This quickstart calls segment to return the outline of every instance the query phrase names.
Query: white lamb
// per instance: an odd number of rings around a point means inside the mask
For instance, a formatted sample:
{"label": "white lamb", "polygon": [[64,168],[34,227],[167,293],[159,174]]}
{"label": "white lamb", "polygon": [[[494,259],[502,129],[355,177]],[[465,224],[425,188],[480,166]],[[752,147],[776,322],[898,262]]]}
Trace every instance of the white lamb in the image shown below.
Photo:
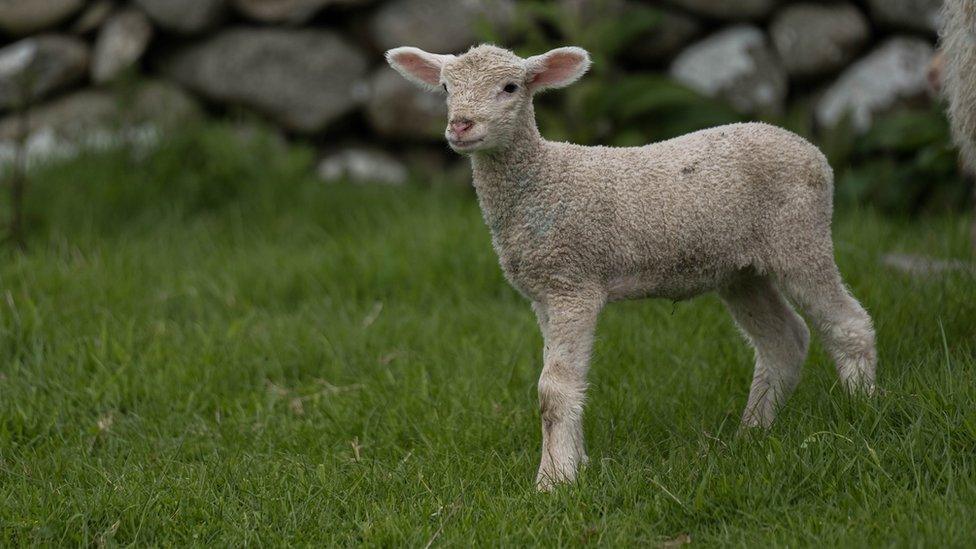
{"label": "white lamb", "polygon": [[589,55],[578,47],[565,47],[525,59],[498,47],[483,44],[460,56],[431,54],[408,46],[387,51],[387,61],[408,79],[431,90],[445,89],[450,119],[445,135],[453,150],[471,156],[476,192],[504,273],[512,285],[531,300],[545,340],[544,363],[539,383],[543,446],[536,486],[545,491],[556,483],[574,480],[586,458],[581,421],[589,360],[598,313],[608,301],[648,297],[684,299],[715,289],[756,351],[755,374],[742,422],[747,426],[769,426],[778,407],[796,386],[808,348],[809,330],[783,294],[809,315],[836,363],[840,379],[851,392],[870,393],[874,390],[876,356],[871,318],[846,289],[834,261],[831,236],[832,172],[822,152],[799,136],[773,126],[757,123],[725,125],[642,147],[617,148],[549,142],[539,136],[531,97],[542,90],[567,86],[589,68]]}
{"label": "white lamb", "polygon": [[[965,170],[971,175],[976,174],[976,4],[970,0],[946,0],[943,5],[940,45],[944,56],[942,69],[943,91],[948,103],[948,111],[954,141],[959,148]],[[976,218],[971,224],[971,243],[976,250]]]}

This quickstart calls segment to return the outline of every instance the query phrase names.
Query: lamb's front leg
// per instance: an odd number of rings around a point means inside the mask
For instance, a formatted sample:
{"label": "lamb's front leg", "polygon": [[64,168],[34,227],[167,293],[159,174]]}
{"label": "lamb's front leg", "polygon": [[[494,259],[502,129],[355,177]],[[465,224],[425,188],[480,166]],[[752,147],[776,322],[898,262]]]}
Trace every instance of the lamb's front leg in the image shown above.
{"label": "lamb's front leg", "polygon": [[603,295],[596,294],[582,296],[549,298],[543,306],[535,305],[545,340],[544,365],[538,386],[542,424],[542,456],[536,482],[538,489],[545,491],[549,490],[557,483],[574,481],[579,467],[586,459],[582,427],[582,416],[586,385],[586,375],[597,317],[604,303]]}

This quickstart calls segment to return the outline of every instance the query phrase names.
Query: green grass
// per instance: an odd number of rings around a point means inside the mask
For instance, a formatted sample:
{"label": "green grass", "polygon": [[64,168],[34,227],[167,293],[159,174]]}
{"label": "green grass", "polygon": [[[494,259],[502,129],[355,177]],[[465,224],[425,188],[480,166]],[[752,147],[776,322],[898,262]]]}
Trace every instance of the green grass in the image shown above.
{"label": "green grass", "polygon": [[815,344],[799,388],[768,435],[734,435],[751,376],[751,353],[715,297],[683,302],[643,301],[609,305],[599,325],[585,424],[592,463],[577,484],[543,496],[532,489],[540,442],[535,385],[542,344],[527,303],[504,283],[472,193],[467,189],[328,186],[306,175],[312,155],[261,141],[235,142],[226,129],[209,128],[174,139],[146,157],[123,151],[93,155],[35,171],[29,209],[33,232],[28,253],[3,252],[0,273],[0,538],[3,544],[270,545],[465,546],[472,545],[655,545],[688,534],[694,543],[709,546],[967,546],[976,538],[976,280],[962,273],[915,279],[882,268],[877,258],[888,250],[967,258],[966,222],[956,216],[893,221],[864,210],[839,212],[835,231],[840,268],[877,323],[882,395],[868,402],[845,399],[821,346]]}

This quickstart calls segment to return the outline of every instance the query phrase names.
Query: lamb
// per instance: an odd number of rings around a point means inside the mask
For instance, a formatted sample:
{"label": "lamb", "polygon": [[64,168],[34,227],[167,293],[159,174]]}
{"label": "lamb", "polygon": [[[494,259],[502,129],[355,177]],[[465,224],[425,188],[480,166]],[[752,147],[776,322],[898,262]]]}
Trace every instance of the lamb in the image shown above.
{"label": "lamb", "polygon": [[796,387],[808,348],[809,331],[786,297],[806,312],[824,339],[845,389],[856,394],[871,394],[875,386],[875,337],[870,316],[845,288],[834,260],[831,231],[833,173],[821,151],[801,137],[771,125],[750,122],[713,128],[642,147],[619,148],[548,142],[536,128],[532,97],[543,90],[567,86],[582,76],[590,65],[589,54],[579,47],[564,47],[524,59],[505,49],[483,44],[459,56],[433,54],[408,46],[387,51],[387,61],[406,78],[426,88],[446,90],[450,119],[445,135],[452,150],[470,156],[478,200],[506,279],[532,303],[544,340],[543,365],[538,387],[542,426],[542,457],[535,483],[540,490],[551,490],[557,483],[573,481],[587,459],[581,422],[588,366],[598,313],[610,301],[650,297],[678,300],[716,290],[756,352],[754,377],[742,420],[743,426],[769,427],[778,407]]}
{"label": "lamb", "polygon": [[[964,169],[970,174],[976,174],[976,4],[969,0],[946,0],[943,6],[942,19],[943,23],[940,35],[942,55],[934,68],[937,73],[942,73],[932,77],[937,85],[941,75],[942,90],[948,102],[948,111],[953,138],[960,151]],[[971,243],[976,248],[976,220],[971,228]]]}

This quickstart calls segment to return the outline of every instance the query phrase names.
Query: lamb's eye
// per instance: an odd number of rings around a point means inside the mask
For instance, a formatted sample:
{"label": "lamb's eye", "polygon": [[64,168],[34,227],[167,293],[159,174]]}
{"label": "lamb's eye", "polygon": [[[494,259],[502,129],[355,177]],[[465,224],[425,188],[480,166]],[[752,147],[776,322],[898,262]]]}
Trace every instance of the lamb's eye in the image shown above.
{"label": "lamb's eye", "polygon": [[504,86],[503,91],[510,94],[515,92],[518,88],[519,87],[515,84],[513,83],[509,83]]}
{"label": "lamb's eye", "polygon": [[442,87],[445,92],[447,92],[447,88],[446,83],[442,83]]}

